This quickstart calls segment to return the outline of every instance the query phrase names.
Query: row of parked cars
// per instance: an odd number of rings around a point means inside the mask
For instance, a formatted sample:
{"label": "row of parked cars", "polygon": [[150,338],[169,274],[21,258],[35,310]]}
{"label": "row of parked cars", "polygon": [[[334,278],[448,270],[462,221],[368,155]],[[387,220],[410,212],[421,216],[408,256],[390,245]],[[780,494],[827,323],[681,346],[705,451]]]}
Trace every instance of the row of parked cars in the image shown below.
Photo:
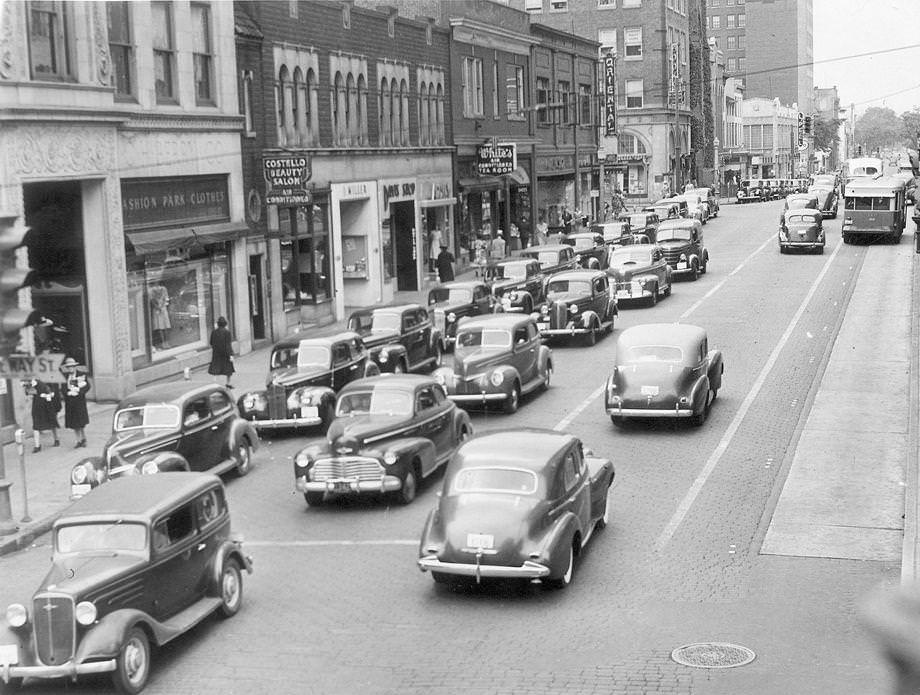
{"label": "row of parked cars", "polygon": [[774,178],[766,178],[762,179],[745,179],[740,182],[736,194],[737,203],[761,202],[782,199],[791,194],[806,192],[810,184],[809,178],[780,179]]}

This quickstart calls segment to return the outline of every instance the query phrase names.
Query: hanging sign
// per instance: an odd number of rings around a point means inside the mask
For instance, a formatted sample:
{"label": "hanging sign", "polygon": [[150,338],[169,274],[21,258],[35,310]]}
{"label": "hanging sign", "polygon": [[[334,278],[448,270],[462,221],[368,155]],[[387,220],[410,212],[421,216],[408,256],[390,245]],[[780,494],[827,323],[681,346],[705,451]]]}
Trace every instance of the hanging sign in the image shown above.
{"label": "hanging sign", "polygon": [[608,136],[615,135],[617,131],[616,74],[615,70],[616,56],[612,53],[606,53],[603,60],[604,80],[604,112],[605,134]]}
{"label": "hanging sign", "polygon": [[311,157],[304,155],[272,155],[263,157],[263,175],[266,182],[266,204],[293,206],[308,205],[312,203],[311,193],[307,188],[307,183],[312,175],[312,168]]}
{"label": "hanging sign", "polygon": [[517,166],[516,143],[503,143],[501,144],[490,144],[480,145],[477,149],[477,163],[478,173],[483,176],[497,176],[513,172]]}

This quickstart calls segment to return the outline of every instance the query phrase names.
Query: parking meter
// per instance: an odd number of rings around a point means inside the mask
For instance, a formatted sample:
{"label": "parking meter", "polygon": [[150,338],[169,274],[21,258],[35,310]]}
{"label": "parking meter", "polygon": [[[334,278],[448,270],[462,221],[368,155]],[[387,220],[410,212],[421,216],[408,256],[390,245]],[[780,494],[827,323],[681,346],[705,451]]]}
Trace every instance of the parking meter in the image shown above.
{"label": "parking meter", "polygon": [[915,252],[920,254],[920,228],[914,232],[914,236]]}
{"label": "parking meter", "polygon": [[21,428],[17,428],[14,433],[14,440],[18,447],[21,449],[25,441],[25,431]]}

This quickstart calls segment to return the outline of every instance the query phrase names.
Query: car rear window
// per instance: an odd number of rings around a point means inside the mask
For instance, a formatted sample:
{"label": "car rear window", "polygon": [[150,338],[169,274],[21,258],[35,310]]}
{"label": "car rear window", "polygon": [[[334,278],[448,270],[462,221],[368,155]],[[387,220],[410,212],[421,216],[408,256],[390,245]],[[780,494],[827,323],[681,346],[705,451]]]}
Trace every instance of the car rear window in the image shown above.
{"label": "car rear window", "polygon": [[491,467],[476,467],[462,470],[454,477],[449,494],[455,494],[472,492],[481,493],[492,493],[526,495],[534,494],[538,486],[537,478],[534,472],[522,469]]}
{"label": "car rear window", "polygon": [[626,351],[625,358],[625,362],[682,362],[683,358],[683,353],[680,347],[665,345],[644,345],[631,347]]}

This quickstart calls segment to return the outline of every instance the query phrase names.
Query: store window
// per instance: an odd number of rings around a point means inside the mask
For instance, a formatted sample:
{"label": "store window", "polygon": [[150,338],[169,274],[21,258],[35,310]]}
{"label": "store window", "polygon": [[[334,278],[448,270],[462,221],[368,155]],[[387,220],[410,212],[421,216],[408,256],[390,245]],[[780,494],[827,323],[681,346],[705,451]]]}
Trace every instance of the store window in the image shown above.
{"label": "store window", "polygon": [[284,309],[294,309],[301,304],[314,304],[323,302],[331,298],[331,282],[329,244],[328,203],[316,201],[311,207],[279,208],[279,228],[281,232],[281,262]]}

